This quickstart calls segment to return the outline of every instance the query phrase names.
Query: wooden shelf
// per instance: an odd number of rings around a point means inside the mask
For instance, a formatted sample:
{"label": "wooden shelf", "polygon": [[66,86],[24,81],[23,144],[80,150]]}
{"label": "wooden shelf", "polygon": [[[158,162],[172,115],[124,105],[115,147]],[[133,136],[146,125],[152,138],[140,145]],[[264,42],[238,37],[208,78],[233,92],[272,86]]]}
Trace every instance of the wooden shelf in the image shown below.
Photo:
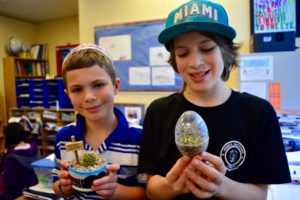
{"label": "wooden shelf", "polygon": [[[41,134],[38,138],[38,141],[41,154],[44,157],[48,155],[53,152],[54,148],[55,138],[55,136],[57,132],[56,130],[48,130],[46,129],[47,123],[55,124],[57,126],[63,126],[69,123],[71,123],[75,121],[75,113],[73,109],[60,109],[60,110],[44,108],[11,108],[9,109],[10,117],[12,117],[16,115],[14,114],[29,116],[26,114],[34,112],[39,115],[38,117],[42,120],[43,124],[43,128],[42,129]],[[61,119],[62,115],[62,113],[66,113],[70,114],[70,112],[73,116],[73,120],[66,123]],[[58,117],[55,119],[50,119],[43,117],[43,113],[46,111],[56,114],[54,115]]]}
{"label": "wooden shelf", "polygon": [[[4,118],[8,119],[9,115],[8,110],[13,107],[17,107],[16,80],[25,79],[34,79],[41,78],[45,77],[46,73],[48,73],[48,61],[46,60],[30,59],[25,58],[9,57],[4,57],[3,60],[4,82],[5,95],[4,95],[6,99],[6,106],[5,104],[7,116]],[[22,68],[22,74],[21,72],[17,72],[19,68]],[[29,72],[33,72],[30,75]]]}
{"label": "wooden shelf", "polygon": [[[43,127],[41,131],[41,134],[38,138],[38,142],[41,149],[41,155],[44,156],[48,155],[53,147],[54,143],[47,142],[47,135],[55,135],[56,131],[50,131],[46,130],[46,126],[48,126],[50,130],[55,124],[60,127],[72,122],[76,119],[71,118],[70,122],[64,120],[69,118],[69,114],[61,116],[63,112],[72,113],[75,117],[73,109],[60,109],[58,110],[50,108],[57,107],[62,107],[67,108],[72,107],[70,102],[63,91],[63,83],[62,79],[56,79],[46,80],[45,77],[49,71],[48,64],[48,60],[34,59],[11,57],[5,57],[3,60],[4,84],[6,103],[5,107],[6,109],[6,114],[5,118],[8,119],[13,116],[26,115],[30,120],[34,120],[30,117],[32,116],[36,117],[36,115],[43,121]],[[56,119],[49,119],[42,114],[46,111],[56,113]],[[0,152],[3,145],[1,146],[3,137],[1,137],[2,129],[2,124],[0,120]]]}

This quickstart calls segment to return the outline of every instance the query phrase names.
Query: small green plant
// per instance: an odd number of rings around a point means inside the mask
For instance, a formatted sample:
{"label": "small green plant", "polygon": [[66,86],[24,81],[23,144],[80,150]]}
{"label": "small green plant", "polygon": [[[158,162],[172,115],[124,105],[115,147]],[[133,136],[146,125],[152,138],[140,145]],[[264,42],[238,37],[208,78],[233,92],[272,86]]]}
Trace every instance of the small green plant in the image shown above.
{"label": "small green plant", "polygon": [[87,167],[92,166],[96,164],[97,156],[95,152],[91,152],[92,151],[88,152],[85,152],[83,156],[83,159],[82,160],[83,166]]}
{"label": "small green plant", "polygon": [[186,134],[182,135],[179,139],[180,146],[181,145],[199,145],[201,143],[201,139],[199,135],[197,134]]}

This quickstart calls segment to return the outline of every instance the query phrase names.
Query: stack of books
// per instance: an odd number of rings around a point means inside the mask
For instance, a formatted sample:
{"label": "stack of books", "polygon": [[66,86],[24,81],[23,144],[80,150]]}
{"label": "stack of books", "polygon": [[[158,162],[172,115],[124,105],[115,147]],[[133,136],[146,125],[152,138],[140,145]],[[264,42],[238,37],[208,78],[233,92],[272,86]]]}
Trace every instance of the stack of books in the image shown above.
{"label": "stack of books", "polygon": [[35,44],[31,46],[30,51],[31,54],[33,59],[43,60],[47,60],[48,58],[48,51],[47,44]]}
{"label": "stack of books", "polygon": [[57,197],[53,190],[46,186],[42,184],[38,184],[29,188],[25,188],[23,192],[23,195],[30,198],[34,199],[47,200],[57,200],[62,198]]}

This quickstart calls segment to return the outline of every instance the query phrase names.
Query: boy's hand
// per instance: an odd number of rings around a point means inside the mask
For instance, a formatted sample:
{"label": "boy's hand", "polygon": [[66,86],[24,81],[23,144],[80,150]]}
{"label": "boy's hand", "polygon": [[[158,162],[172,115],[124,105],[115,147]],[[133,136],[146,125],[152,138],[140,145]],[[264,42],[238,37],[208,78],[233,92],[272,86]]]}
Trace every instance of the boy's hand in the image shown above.
{"label": "boy's hand", "polygon": [[193,194],[199,198],[208,198],[215,195],[220,192],[226,170],[226,168],[221,158],[205,152],[200,155],[194,157],[191,163],[186,170],[186,174],[188,178],[186,182],[187,187]]}
{"label": "boy's hand", "polygon": [[106,168],[108,175],[94,181],[92,187],[93,190],[100,196],[105,199],[109,199],[110,198],[114,195],[118,185],[117,180],[117,176],[116,174],[119,169],[120,169],[120,165],[118,164],[109,164]]}
{"label": "boy's hand", "polygon": [[167,174],[165,178],[167,183],[173,190],[174,191],[179,194],[186,193],[188,192],[185,187],[186,175],[183,173],[188,164],[190,160],[190,158],[186,156],[184,156],[177,160],[177,161],[170,171]]}
{"label": "boy's hand", "polygon": [[68,161],[62,160],[60,163],[61,168],[59,172],[58,173],[59,180],[60,182],[61,188],[64,194],[69,194],[73,193],[74,189],[72,187],[72,183],[70,175],[68,169],[69,164]]}

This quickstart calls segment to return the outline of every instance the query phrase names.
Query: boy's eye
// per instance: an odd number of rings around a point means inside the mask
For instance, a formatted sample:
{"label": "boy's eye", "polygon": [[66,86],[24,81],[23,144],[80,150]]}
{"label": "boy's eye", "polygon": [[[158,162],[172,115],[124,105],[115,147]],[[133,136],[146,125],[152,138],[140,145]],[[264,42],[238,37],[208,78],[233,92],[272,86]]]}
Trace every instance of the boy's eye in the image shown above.
{"label": "boy's eye", "polygon": [[82,91],[82,89],[80,88],[72,88],[71,91],[71,93],[78,93]]}
{"label": "boy's eye", "polygon": [[211,46],[213,47],[202,48],[201,51],[204,52],[209,52],[213,50],[214,50],[215,46]]}
{"label": "boy's eye", "polygon": [[[215,46],[210,45],[206,47],[199,47],[199,51],[203,53],[207,53],[213,51],[215,48]],[[189,54],[188,51],[177,51],[177,52],[175,51],[176,56],[179,57],[184,57],[188,55]]]}
{"label": "boy's eye", "polygon": [[180,57],[184,57],[188,54],[185,53],[183,54],[179,54],[176,56]]}
{"label": "boy's eye", "polygon": [[94,86],[95,88],[99,88],[105,86],[107,84],[103,83],[96,83]]}
{"label": "boy's eye", "polygon": [[174,53],[177,55],[175,56],[180,57],[185,57],[187,54],[187,52],[179,51]]}

